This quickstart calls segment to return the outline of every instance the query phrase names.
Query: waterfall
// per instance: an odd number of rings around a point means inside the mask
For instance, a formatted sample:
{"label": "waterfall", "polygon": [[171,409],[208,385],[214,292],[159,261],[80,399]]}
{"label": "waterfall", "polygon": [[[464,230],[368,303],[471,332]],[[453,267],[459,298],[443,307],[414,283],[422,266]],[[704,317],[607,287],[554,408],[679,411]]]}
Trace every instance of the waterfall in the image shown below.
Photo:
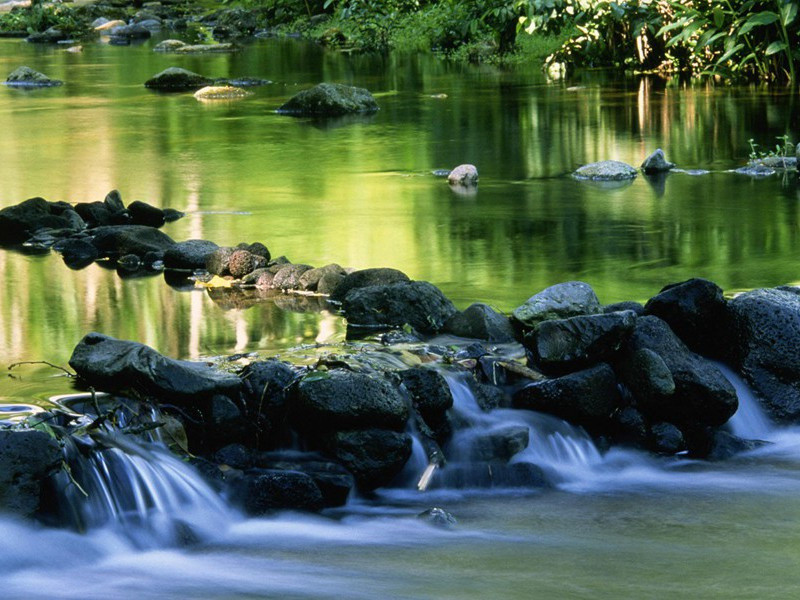
{"label": "waterfall", "polygon": [[717,367],[729,381],[736,391],[739,405],[737,411],[729,421],[728,425],[734,435],[746,439],[756,439],[765,440],[770,438],[774,433],[776,428],[764,411],[748,386],[740,376],[727,366],[721,363],[715,363]]}
{"label": "waterfall", "polygon": [[108,527],[125,536],[139,548],[148,548],[187,543],[210,537],[232,519],[232,514],[218,494],[207,485],[191,466],[178,459],[161,443],[140,440],[110,427],[87,438],[74,439],[70,436],[64,440],[64,461],[67,466],[55,476],[56,486],[60,494],[58,509],[61,520],[79,531]]}

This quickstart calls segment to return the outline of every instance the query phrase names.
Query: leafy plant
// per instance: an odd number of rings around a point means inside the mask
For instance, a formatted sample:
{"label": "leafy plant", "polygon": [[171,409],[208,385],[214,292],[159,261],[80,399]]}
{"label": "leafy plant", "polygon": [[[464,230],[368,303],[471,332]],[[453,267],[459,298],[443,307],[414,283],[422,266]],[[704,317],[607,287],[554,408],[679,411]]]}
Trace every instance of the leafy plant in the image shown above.
{"label": "leafy plant", "polygon": [[756,144],[752,138],[747,141],[750,147],[749,157],[751,161],[767,158],[769,157],[784,158],[795,156],[795,146],[788,135],[776,136],[779,143],[775,145],[774,149],[766,150],[760,150],[758,144]]}

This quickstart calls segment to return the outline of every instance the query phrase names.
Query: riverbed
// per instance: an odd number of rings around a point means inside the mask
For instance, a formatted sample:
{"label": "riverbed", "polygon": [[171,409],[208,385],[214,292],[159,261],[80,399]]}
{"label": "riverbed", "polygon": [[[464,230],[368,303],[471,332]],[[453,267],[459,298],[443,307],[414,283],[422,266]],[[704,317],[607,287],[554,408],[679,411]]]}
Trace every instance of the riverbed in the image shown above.
{"label": "riverbed", "polygon": [[[536,66],[496,67],[452,64],[429,56],[344,56],[295,39],[256,40],[234,55],[174,56],[152,53],[152,42],[126,48],[87,43],[79,54],[0,39],[0,78],[23,63],[67,83],[62,87],[28,92],[0,86],[0,208],[34,196],[76,202],[100,200],[113,188],[127,201],[140,200],[185,211],[188,216],[163,228],[174,239],[204,238],[223,244],[262,241],[276,255],[317,266],[335,262],[347,267],[391,266],[438,285],[461,309],[480,300],[507,312],[548,285],[569,280],[587,281],[604,303],[647,299],[669,283],[693,277],[709,277],[728,292],[797,282],[800,210],[796,177],[779,175],[758,180],[728,172],[748,161],[750,139],[768,149],[799,130],[797,98],[784,88],[724,87],[591,73],[549,82]],[[582,466],[555,489],[535,493],[395,490],[375,499],[353,499],[346,509],[321,517],[289,515],[249,520],[225,511],[207,516],[217,527],[190,547],[135,545],[117,531],[102,530],[80,535],[0,521],[0,560],[5,567],[2,596],[13,598],[294,598],[529,598],[788,597],[798,587],[800,456],[794,430],[768,429],[772,447],[721,465],[654,459],[625,451]],[[74,346],[88,330],[143,342],[174,358],[207,358],[234,353],[287,354],[303,344],[343,342],[345,325],[334,313],[294,312],[271,300],[245,309],[221,304],[204,291],[175,290],[160,277],[125,279],[99,264],[71,272],[56,255],[1,251],[0,258],[0,365],[40,360],[65,365]],[[281,116],[273,111],[296,92],[324,80],[367,87],[382,107],[374,116],[325,122]],[[156,95],[141,84],[152,75],[173,64],[213,77],[260,77],[273,81],[238,102],[199,103],[190,94]],[[71,391],[69,380],[50,367],[21,365],[0,380],[0,412],[10,420],[48,406],[50,396]],[[588,162],[614,158],[636,166],[658,146],[681,168],[709,170],[705,175],[674,173],[659,182],[640,176],[629,185],[611,188],[573,180],[568,173]],[[481,174],[476,194],[457,194],[431,172],[473,162]],[[458,518],[456,527],[443,531],[417,519],[417,512],[440,505]]]}

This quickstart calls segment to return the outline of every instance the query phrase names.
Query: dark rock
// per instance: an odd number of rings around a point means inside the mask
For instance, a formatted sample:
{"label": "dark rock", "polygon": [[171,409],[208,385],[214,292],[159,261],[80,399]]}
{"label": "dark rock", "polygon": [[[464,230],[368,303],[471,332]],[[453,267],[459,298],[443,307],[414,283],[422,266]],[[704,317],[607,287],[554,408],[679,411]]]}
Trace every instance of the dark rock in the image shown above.
{"label": "dark rock", "polygon": [[[717,367],[707,360],[689,350],[663,320],[653,316],[639,317],[629,343],[629,352],[635,352],[642,349],[648,349],[659,355],[669,370],[675,385],[675,392],[661,403],[651,403],[637,397],[641,411],[653,421],[662,420],[681,426],[711,425],[718,426],[726,422],[734,413],[739,405],[735,390]],[[668,387],[668,381],[660,376],[650,378],[663,380],[663,385]],[[640,354],[641,359],[645,361],[645,354]],[[651,361],[654,369],[657,362]]]}
{"label": "dark rock", "polygon": [[370,328],[384,328],[401,327],[406,324],[423,333],[435,333],[441,331],[448,320],[457,312],[451,301],[437,288],[428,282],[416,281],[389,285],[377,285],[350,290],[343,303],[343,310],[349,324]]}
{"label": "dark rock", "polygon": [[15,244],[23,242],[34,232],[40,229],[47,228],[56,229],[79,230],[73,223],[72,219],[61,215],[52,214],[50,204],[42,198],[31,198],[16,205],[0,209],[0,244]]}
{"label": "dark rock", "polygon": [[303,274],[313,269],[310,265],[302,264],[290,264],[285,266],[276,272],[271,284],[272,289],[289,290],[300,289],[300,280]]}
{"label": "dark rock", "polygon": [[0,511],[22,517],[32,517],[39,509],[44,484],[49,476],[56,471],[62,459],[61,450],[55,440],[44,432],[33,430],[0,429]]}
{"label": "dark rock", "polygon": [[580,167],[572,175],[577,179],[596,181],[621,181],[634,179],[637,175],[637,170],[633,167],[619,161],[610,160],[588,164]]}
{"label": "dark rock", "polygon": [[91,231],[91,238],[94,245],[102,255],[114,258],[127,254],[134,254],[141,257],[150,252],[165,252],[170,248],[175,245],[175,241],[158,229],[139,225],[118,225],[97,227]]}
{"label": "dark rock", "polygon": [[648,348],[640,348],[628,353],[626,358],[618,363],[617,371],[622,381],[647,413],[658,415],[661,407],[668,403],[676,389],[675,382],[669,368],[660,355]]}
{"label": "dark rock", "polygon": [[384,379],[376,376],[339,369],[328,371],[318,371],[302,379],[299,384],[297,398],[292,407],[292,418],[297,427],[308,430],[319,430],[348,429],[378,427],[402,430],[409,416],[407,405],[397,390]]}
{"label": "dark rock", "polygon": [[[264,258],[256,255],[246,250],[240,249],[232,252],[228,259],[228,269],[230,273],[234,278],[239,279],[250,273],[256,269],[266,266],[267,262]],[[208,259],[213,261],[224,257],[224,255],[215,255],[209,255]]]}
{"label": "dark rock", "polygon": [[108,210],[111,214],[113,214],[127,210],[122,200],[120,192],[117,190],[113,190],[107,194],[103,202],[104,205]]}
{"label": "dark rock", "polygon": [[529,442],[529,430],[527,426],[513,425],[509,425],[496,428],[472,440],[469,449],[469,460],[488,462],[508,462],[512,457],[526,448]]}
{"label": "dark rock", "polygon": [[199,239],[195,239],[177,243],[165,250],[163,261],[166,268],[190,270],[201,269],[205,267],[208,257],[219,248],[214,242]]}
{"label": "dark rock", "polygon": [[727,460],[738,454],[755,450],[765,445],[766,442],[758,440],[749,440],[743,439],[728,432],[723,430],[718,430],[713,434],[711,449],[706,459],[716,461]]}
{"label": "dark rock", "polygon": [[99,333],[90,333],[85,336],[73,351],[69,364],[85,382],[99,390],[122,393],[131,392],[164,400],[172,404],[196,405],[201,398],[209,398],[217,394],[226,395],[230,397],[238,395],[241,383],[238,377],[221,372],[202,363],[175,360],[165,357],[147,346],[134,342],[114,339]]}
{"label": "dark rock", "polygon": [[651,431],[652,444],[654,451],[663,454],[672,455],[686,449],[686,444],[682,432],[675,425],[665,422],[661,422],[652,426]]}
{"label": "dark rock", "polygon": [[430,488],[433,489],[442,487],[463,489],[464,488],[544,488],[550,486],[542,467],[526,462],[517,462],[512,464],[492,463],[478,463],[466,465],[449,465],[435,476]]}
{"label": "dark rock", "polygon": [[371,490],[385,485],[398,475],[411,455],[412,441],[408,434],[384,429],[365,429],[367,430],[339,431],[329,436],[326,446],[329,454],[346,467],[353,475],[359,488],[366,490]]}
{"label": "dark rock", "polygon": [[434,507],[416,515],[420,519],[421,519],[436,527],[447,529],[454,528],[457,524],[457,519],[450,513],[441,508]]}
{"label": "dark rock", "polygon": [[254,242],[254,243],[247,245],[245,249],[251,253],[264,259],[268,264],[271,258],[271,254],[269,250],[263,243],[259,242]]}
{"label": "dark rock", "polygon": [[118,271],[132,273],[138,270],[141,266],[141,262],[138,256],[134,254],[129,254],[121,256],[117,260],[117,267]]}
{"label": "dark rock", "polygon": [[514,331],[507,317],[486,304],[482,303],[474,303],[462,312],[458,312],[449,319],[445,326],[446,331],[460,337],[480,339],[498,343],[514,342]]}
{"label": "dark rock", "polygon": [[185,216],[185,213],[171,208],[163,208],[164,221],[168,223],[176,221],[181,218]]}
{"label": "dark rock", "polygon": [[360,88],[338,84],[321,83],[311,89],[305,90],[295,95],[278,109],[279,113],[301,116],[337,116],[356,113],[366,113],[378,111],[378,104],[368,90]]}
{"label": "dark rock", "polygon": [[227,395],[216,394],[211,397],[207,418],[208,429],[207,434],[206,447],[219,448],[234,443],[239,443],[245,439],[247,431],[246,421],[239,406]]}
{"label": "dark rock", "polygon": [[647,314],[655,315],[667,323],[671,328],[691,350],[706,356],[722,359],[727,357],[733,342],[731,333],[733,328],[731,314],[726,300],[720,288],[712,282],[704,279],[690,279],[690,280],[667,286],[657,295],[649,300],[645,306]]}
{"label": "dark rock", "polygon": [[623,444],[629,444],[639,448],[644,445],[647,439],[647,426],[643,416],[639,411],[632,407],[626,407],[615,414],[615,419],[618,431],[615,436],[616,443]]}
{"label": "dark rock", "polygon": [[513,403],[516,408],[527,409],[551,414],[576,424],[585,426],[591,430],[601,430],[606,428],[613,412],[619,406],[620,400],[616,379],[613,371],[609,365],[602,363],[591,368],[557,378],[533,383],[516,392],[513,397]]}
{"label": "dark rock", "polygon": [[604,305],[601,310],[604,313],[609,313],[628,310],[634,312],[637,316],[641,316],[645,314],[644,306],[638,302],[632,301],[623,301],[621,302]]}
{"label": "dark rock", "polygon": [[254,429],[254,447],[274,447],[283,442],[287,434],[284,432],[289,391],[296,378],[295,372],[289,364],[273,359],[251,363],[241,373],[244,400],[251,425]]}
{"label": "dark rock", "polygon": [[65,264],[72,269],[81,269],[87,267],[99,258],[99,254],[94,245],[83,239],[69,239],[63,241],[59,246],[59,251]]}
{"label": "dark rock", "polygon": [[75,210],[80,217],[86,222],[89,227],[95,228],[101,226],[106,226],[114,224],[114,218],[115,214],[110,211],[107,205],[103,202],[96,201],[88,203],[79,203],[75,205]]}
{"label": "dark rock", "polygon": [[642,171],[647,174],[653,174],[666,172],[675,167],[675,164],[666,160],[663,150],[659,148],[649,155],[643,162],[641,166]]}
{"label": "dark rock", "polygon": [[779,422],[796,423],[800,418],[800,330],[800,294],[786,289],[759,289],[739,295],[729,302],[737,338],[735,363],[741,367],[741,373],[770,415]]}
{"label": "dark rock", "polygon": [[253,466],[253,459],[252,452],[239,442],[225,446],[213,454],[213,458],[216,463],[220,465],[225,465],[235,469],[244,470]]}
{"label": "dark rock", "polygon": [[314,481],[322,493],[324,505],[328,507],[344,506],[351,491],[355,484],[355,480],[351,473],[339,464],[324,459],[315,454],[283,451],[279,453],[267,453],[259,461],[259,466],[267,468],[298,471],[308,474]]}
{"label": "dark rock", "polygon": [[525,336],[524,345],[531,350],[535,364],[541,368],[561,372],[578,369],[595,363],[612,360],[632,332],[636,321],[636,315],[631,311],[577,316],[564,319],[552,319],[541,322],[530,334]]}
{"label": "dark rock", "polygon": [[735,173],[752,177],[753,178],[762,178],[771,176],[776,174],[776,170],[773,168],[762,164],[757,163],[753,164],[749,164],[743,167],[738,168],[734,170]]}
{"label": "dark rock", "polygon": [[151,37],[151,31],[146,27],[140,23],[135,23],[130,25],[114,27],[109,32],[112,37],[121,38],[126,38],[130,40],[139,39],[147,39]]}
{"label": "dark rock", "polygon": [[[346,276],[345,270],[337,264],[330,264],[323,267],[313,268],[303,272],[297,284],[297,288],[306,291],[318,291],[321,293],[329,293],[334,289],[343,281]],[[317,289],[322,281],[323,289],[328,291],[320,291]]]}
{"label": "dark rock", "polygon": [[497,408],[506,407],[510,406],[504,391],[497,386],[480,383],[475,383],[473,387],[476,402],[481,410],[488,412]]}
{"label": "dark rock", "polygon": [[431,368],[415,367],[398,373],[409,394],[413,405],[429,426],[436,428],[446,416],[447,410],[453,406],[453,398],[446,380],[437,370]]}
{"label": "dark rock", "polygon": [[54,44],[62,41],[68,39],[67,34],[55,27],[51,27],[42,32],[36,32],[31,34],[24,40],[29,43],[44,44]]}
{"label": "dark rock", "polygon": [[533,296],[513,311],[513,317],[525,327],[531,328],[543,321],[550,319],[561,319],[581,315],[598,313],[601,309],[600,303],[593,289],[586,283],[573,281],[562,283],[549,287]]}
{"label": "dark rock", "polygon": [[185,91],[196,90],[212,84],[214,80],[181,68],[171,67],[150,78],[144,85],[149,88],[164,91]]}
{"label": "dark rock", "polygon": [[407,275],[398,270],[389,268],[372,268],[355,271],[347,275],[341,283],[330,296],[330,300],[337,302],[342,302],[348,293],[353,289],[366,287],[376,285],[386,285],[410,281]]}
{"label": "dark rock", "polygon": [[308,474],[297,471],[287,471],[267,469],[252,469],[245,472],[242,478],[235,482],[232,491],[232,501],[240,506],[251,516],[263,515],[276,510],[320,511],[324,505],[322,495],[318,487]]}
{"label": "dark rock", "polygon": [[20,87],[50,87],[63,85],[63,81],[52,79],[43,74],[28,67],[24,66],[18,68],[9,74],[5,84],[9,86]]}
{"label": "dark rock", "polygon": [[133,224],[149,226],[158,228],[165,224],[164,210],[138,200],[131,203],[127,208]]}
{"label": "dark rock", "polygon": [[229,267],[231,257],[236,250],[230,247],[220,247],[207,256],[205,267],[207,271],[213,275],[222,276],[231,275]]}

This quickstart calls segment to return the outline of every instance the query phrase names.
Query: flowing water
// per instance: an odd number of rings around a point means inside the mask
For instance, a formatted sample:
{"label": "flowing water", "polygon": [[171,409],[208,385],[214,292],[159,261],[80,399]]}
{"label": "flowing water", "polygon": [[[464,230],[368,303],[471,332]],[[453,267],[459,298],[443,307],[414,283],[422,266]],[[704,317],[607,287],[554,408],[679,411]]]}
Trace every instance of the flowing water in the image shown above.
{"label": "flowing water", "polygon": [[[563,82],[547,82],[535,66],[509,70],[455,65],[426,56],[342,56],[293,39],[260,40],[231,56],[177,57],[154,54],[150,43],[128,48],[88,44],[80,55],[0,39],[0,77],[23,63],[67,82],[64,87],[28,92],[0,87],[0,208],[33,196],[73,202],[99,200],[116,187],[127,202],[138,199],[187,211],[187,217],[164,228],[173,239],[204,238],[224,244],[259,240],[298,263],[396,267],[439,286],[462,308],[480,299],[508,311],[547,285],[576,278],[592,284],[603,302],[646,299],[671,282],[698,275],[713,279],[728,291],[797,281],[799,201],[795,177],[752,179],[725,172],[746,162],[750,139],[770,148],[780,135],[800,136],[796,95],[791,90],[711,86],[588,74]],[[41,528],[0,520],[0,598],[530,598],[792,597],[800,585],[800,430],[770,425],[745,387],[736,381],[742,407],[730,424],[734,433],[770,443],[719,465],[650,457],[622,449],[601,453],[583,433],[551,417],[511,411],[479,412],[464,382],[450,380],[464,433],[447,452],[469,456],[475,438],[509,425],[527,430],[531,442],[512,462],[536,464],[554,478],[555,488],[539,491],[438,486],[422,494],[414,489],[421,457],[407,487],[387,491],[375,500],[354,499],[346,509],[323,517],[286,515],[250,520],[230,513],[187,467],[154,447],[115,443],[83,464],[98,504],[75,508],[86,533]],[[342,341],[344,325],[334,314],[294,312],[278,301],[246,307],[200,291],[175,290],[160,277],[125,280],[98,265],[72,272],[55,256],[1,251],[0,261],[0,365],[43,359],[63,366],[81,335],[91,330],[146,343],[173,357],[196,358],[238,352],[282,353],[301,343]],[[272,111],[296,91],[323,80],[362,85],[374,91],[382,108],[374,117],[324,123],[278,116]],[[214,76],[258,76],[274,81],[239,103],[200,104],[189,95],[153,95],[141,83],[173,64]],[[637,164],[657,146],[682,168],[711,170],[708,175],[672,174],[663,182],[644,178],[615,190],[575,181],[566,175],[583,163],[610,158]],[[67,379],[50,367],[20,365],[0,381],[0,420],[12,420],[49,406],[49,396],[72,392]],[[476,163],[482,178],[476,195],[456,195],[431,170]],[[415,518],[418,512],[439,505],[456,515],[458,526],[443,531]]]}

